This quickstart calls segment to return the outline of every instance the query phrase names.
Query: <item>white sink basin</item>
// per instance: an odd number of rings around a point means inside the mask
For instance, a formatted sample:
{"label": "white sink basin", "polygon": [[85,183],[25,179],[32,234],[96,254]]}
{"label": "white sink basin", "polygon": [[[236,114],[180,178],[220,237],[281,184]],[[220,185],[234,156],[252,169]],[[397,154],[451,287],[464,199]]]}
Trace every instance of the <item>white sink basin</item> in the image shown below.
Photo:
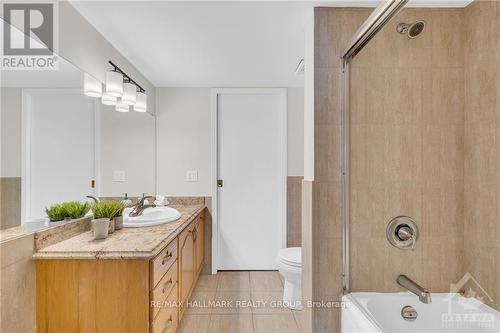
{"label": "white sink basin", "polygon": [[134,217],[130,217],[129,214],[132,210],[132,208],[125,208],[123,215],[123,227],[145,227],[159,225],[167,223],[172,222],[179,219],[181,215],[176,209],[169,207],[152,207],[150,208],[146,208],[141,215]]}

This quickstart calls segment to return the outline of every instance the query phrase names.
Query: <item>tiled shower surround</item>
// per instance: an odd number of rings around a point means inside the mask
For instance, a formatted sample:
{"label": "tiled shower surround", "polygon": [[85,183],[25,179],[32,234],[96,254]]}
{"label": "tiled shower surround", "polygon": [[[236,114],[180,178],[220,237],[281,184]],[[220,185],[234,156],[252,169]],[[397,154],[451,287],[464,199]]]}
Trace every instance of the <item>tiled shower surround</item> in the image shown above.
{"label": "tiled shower surround", "polygon": [[[351,291],[400,291],[396,281],[398,274],[406,274],[434,292],[446,292],[469,271],[494,300],[489,304],[500,309],[500,207],[500,33],[500,3],[493,1],[475,1],[466,8],[446,9],[404,9],[352,60],[350,93],[351,113],[350,153],[351,175]],[[309,190],[312,197],[311,225],[304,222],[303,238],[311,228],[312,249],[305,248],[304,267],[311,266],[312,276],[305,275],[305,293],[310,292],[315,300],[338,300],[341,293],[341,174],[340,170],[341,120],[341,71],[340,54],[352,35],[370,14],[371,9],[317,8],[315,12],[315,175],[312,184],[304,183],[303,192],[306,198]],[[408,215],[416,219],[421,235],[414,251],[403,251],[390,246],[385,237],[385,229],[390,219],[399,215]],[[312,309],[312,326],[314,332],[334,332],[340,330],[339,309]],[[396,32],[396,25],[401,22],[411,23],[423,19],[427,27],[418,38],[412,40]]]}

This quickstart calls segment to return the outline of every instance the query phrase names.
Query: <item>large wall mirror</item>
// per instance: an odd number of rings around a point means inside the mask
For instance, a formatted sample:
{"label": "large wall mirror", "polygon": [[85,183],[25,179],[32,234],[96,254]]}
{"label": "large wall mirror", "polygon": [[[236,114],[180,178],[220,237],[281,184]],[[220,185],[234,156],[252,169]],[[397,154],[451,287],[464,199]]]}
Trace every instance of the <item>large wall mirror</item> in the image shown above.
{"label": "large wall mirror", "polygon": [[86,196],[107,197],[139,196],[143,193],[155,194],[155,118],[151,113],[129,112],[123,113],[115,111],[115,107],[101,104],[101,99],[85,96],[83,90],[84,74],[79,68],[59,56],[58,70],[1,70],[1,190],[0,195],[1,229],[19,226],[39,228],[50,224],[41,222],[46,217],[45,208],[53,204],[68,201],[87,201]]}

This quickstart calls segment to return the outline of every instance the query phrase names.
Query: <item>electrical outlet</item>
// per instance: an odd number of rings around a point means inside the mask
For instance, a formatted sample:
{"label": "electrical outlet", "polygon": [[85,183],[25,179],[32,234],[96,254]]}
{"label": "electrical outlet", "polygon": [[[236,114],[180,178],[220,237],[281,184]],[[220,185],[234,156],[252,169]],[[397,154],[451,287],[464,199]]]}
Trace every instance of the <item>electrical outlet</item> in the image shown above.
{"label": "electrical outlet", "polygon": [[189,182],[197,182],[198,180],[198,171],[194,170],[190,170],[186,172],[186,181]]}
{"label": "electrical outlet", "polygon": [[121,170],[114,170],[113,173],[113,182],[125,182],[126,180],[126,175],[125,171]]}

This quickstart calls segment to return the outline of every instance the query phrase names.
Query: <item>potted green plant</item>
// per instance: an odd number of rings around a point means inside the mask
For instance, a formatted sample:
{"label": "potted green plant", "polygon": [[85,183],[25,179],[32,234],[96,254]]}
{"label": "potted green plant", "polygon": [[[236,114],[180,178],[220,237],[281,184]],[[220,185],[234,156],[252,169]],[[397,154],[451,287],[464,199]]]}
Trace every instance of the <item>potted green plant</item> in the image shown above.
{"label": "potted green plant", "polygon": [[63,207],[66,211],[66,216],[72,219],[77,219],[85,216],[90,209],[90,204],[86,202],[84,203],[79,202],[75,201],[69,201],[71,202],[66,202],[62,204]]}
{"label": "potted green plant", "polygon": [[94,239],[103,239],[107,237],[109,233],[113,233],[110,229],[112,223],[114,232],[114,226],[113,219],[115,211],[112,205],[109,201],[99,201],[101,202],[94,203],[91,208],[95,219],[92,220],[92,226],[94,235]]}
{"label": "potted green plant", "polygon": [[111,201],[110,204],[112,208],[110,209],[115,212],[113,218],[115,230],[119,230],[123,228],[123,212],[125,208],[125,204],[121,201]]}
{"label": "potted green plant", "polygon": [[48,218],[51,223],[57,223],[62,221],[66,218],[67,214],[65,207],[61,204],[54,204],[47,208],[46,206],[45,210]]}

